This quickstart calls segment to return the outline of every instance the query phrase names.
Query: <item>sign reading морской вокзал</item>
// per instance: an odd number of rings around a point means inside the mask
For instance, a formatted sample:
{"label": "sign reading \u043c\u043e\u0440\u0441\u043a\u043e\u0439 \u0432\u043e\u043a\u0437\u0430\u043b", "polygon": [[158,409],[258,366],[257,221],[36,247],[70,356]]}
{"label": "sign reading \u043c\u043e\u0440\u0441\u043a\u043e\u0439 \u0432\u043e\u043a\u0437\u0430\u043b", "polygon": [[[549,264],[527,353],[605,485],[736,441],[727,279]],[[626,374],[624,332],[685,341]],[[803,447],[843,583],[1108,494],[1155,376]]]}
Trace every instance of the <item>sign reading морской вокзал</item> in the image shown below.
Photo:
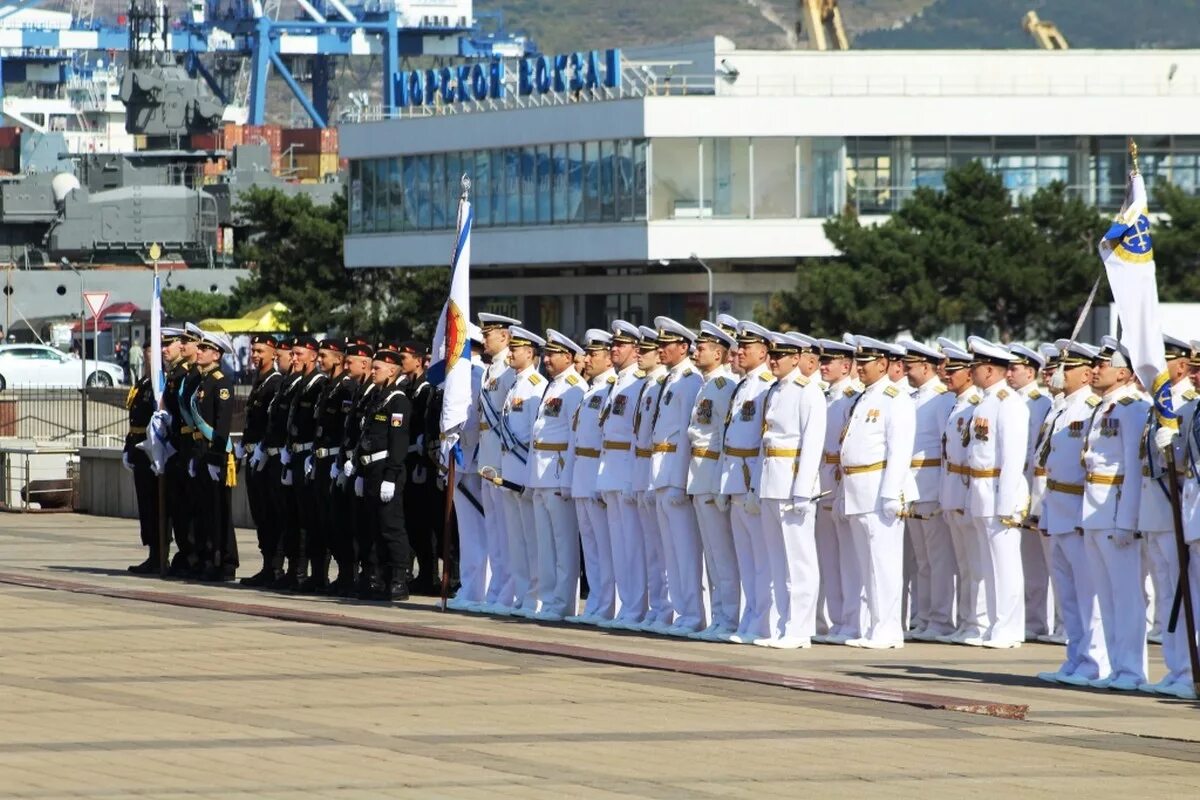
{"label": "sign reading \u043c\u043e\u0440\u0441\u043a\u043e\u0439 \u0432\u043e\u043a\u0437\u0430\u043b", "polygon": [[[393,76],[394,94],[398,107],[479,101],[490,99],[504,99],[507,95],[507,61],[498,60],[424,70],[400,71]],[[517,94],[524,96],[595,89],[599,87],[618,88],[621,83],[621,57],[619,48],[602,51],[588,51],[520,59],[518,65]]]}

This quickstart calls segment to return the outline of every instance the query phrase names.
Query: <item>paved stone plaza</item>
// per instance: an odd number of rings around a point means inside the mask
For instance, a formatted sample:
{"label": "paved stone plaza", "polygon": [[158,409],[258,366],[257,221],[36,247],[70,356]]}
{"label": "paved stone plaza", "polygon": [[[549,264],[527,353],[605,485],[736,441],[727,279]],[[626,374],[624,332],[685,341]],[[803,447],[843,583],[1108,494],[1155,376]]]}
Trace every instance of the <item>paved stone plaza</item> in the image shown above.
{"label": "paved stone plaza", "polygon": [[[396,606],[297,597],[128,576],[123,567],[142,558],[131,522],[72,515],[0,515],[0,798],[122,798],[472,798],[959,797],[968,796],[1128,798],[1190,796],[1200,788],[1200,706],[1182,701],[1053,687],[1031,679],[1034,672],[1056,666],[1060,648],[1038,644],[1007,652],[922,644],[885,652],[818,646],[808,651],[784,652],[441,613],[422,601]],[[1028,707],[1025,721],[925,707],[911,700],[933,694],[976,709]],[[242,535],[243,561],[255,560],[252,538]],[[783,688],[771,683],[836,690],[838,694]],[[905,703],[861,699],[873,692]],[[297,620],[314,610],[321,625]],[[723,671],[746,679],[710,677]]]}

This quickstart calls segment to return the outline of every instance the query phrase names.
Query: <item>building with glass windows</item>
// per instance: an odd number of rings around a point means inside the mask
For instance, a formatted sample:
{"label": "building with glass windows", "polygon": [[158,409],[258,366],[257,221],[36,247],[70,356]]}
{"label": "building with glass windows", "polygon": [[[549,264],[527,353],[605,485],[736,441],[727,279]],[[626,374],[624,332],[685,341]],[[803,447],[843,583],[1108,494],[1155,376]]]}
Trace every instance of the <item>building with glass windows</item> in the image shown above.
{"label": "building with glass windows", "polygon": [[350,159],[349,231],[344,249],[347,267],[424,267],[449,263],[461,175],[469,175],[474,208],[473,291],[479,307],[519,316],[529,324],[577,333],[618,315],[639,323],[665,313],[693,325],[708,312],[709,266],[717,310],[746,317],[774,291],[790,285],[798,263],[836,255],[823,232],[823,220],[849,206],[868,219],[893,212],[917,186],[941,186],[946,169],[976,159],[1003,176],[1015,199],[1057,180],[1104,210],[1119,207],[1128,168],[1127,136],[1137,137],[1147,184],[1166,179],[1195,192],[1200,182],[1200,51],[742,51],[721,37],[700,43],[623,51],[617,85],[564,80],[560,90],[545,64],[514,65],[503,76],[507,89],[499,98],[455,91],[453,74],[425,92],[423,104],[369,112],[341,129],[342,156]]}

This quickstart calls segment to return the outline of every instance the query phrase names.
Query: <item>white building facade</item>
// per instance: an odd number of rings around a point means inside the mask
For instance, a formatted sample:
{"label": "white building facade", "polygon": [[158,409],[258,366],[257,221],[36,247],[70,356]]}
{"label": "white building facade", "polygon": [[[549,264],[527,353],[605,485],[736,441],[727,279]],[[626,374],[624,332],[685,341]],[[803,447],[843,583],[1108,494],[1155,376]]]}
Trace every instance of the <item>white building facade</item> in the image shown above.
{"label": "white building facade", "polygon": [[1103,211],[1119,207],[1128,170],[1127,137],[1136,136],[1147,183],[1165,179],[1196,192],[1200,179],[1200,51],[854,51],[837,53],[742,51],[721,37],[707,42],[624,52],[620,86],[521,95],[517,68],[508,70],[512,90],[505,98],[441,103],[392,110],[341,128],[341,155],[350,159],[351,179],[346,267],[422,267],[448,264],[461,174],[470,176],[475,214],[473,291],[479,307],[519,316],[530,324],[577,332],[618,315],[640,323],[664,312],[693,325],[708,312],[708,278],[699,261],[712,268],[715,312],[748,316],[775,291],[791,287],[798,262],[836,255],[822,228],[826,218],[850,206],[867,220],[891,213],[917,186],[941,187],[946,169],[977,159],[1002,176],[1015,199],[1057,180]]}

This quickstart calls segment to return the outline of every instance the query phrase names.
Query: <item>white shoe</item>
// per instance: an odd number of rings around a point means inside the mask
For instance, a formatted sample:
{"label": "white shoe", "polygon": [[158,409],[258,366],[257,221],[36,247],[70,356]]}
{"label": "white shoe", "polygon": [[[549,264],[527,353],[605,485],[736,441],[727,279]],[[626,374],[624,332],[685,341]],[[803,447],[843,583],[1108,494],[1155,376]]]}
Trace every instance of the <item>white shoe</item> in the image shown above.
{"label": "white shoe", "polygon": [[979,636],[963,636],[955,642],[958,644],[974,647],[981,647],[985,645],[985,642],[983,638]]}
{"label": "white shoe", "polygon": [[856,638],[845,634],[837,633],[839,634],[827,634],[824,641],[828,644],[837,645],[844,645],[853,638]]}
{"label": "white shoe", "polygon": [[1113,683],[1114,679],[1111,675],[1101,678],[1093,679],[1087,682],[1092,688],[1101,689],[1107,689]]}
{"label": "white shoe", "polygon": [[677,625],[672,625],[667,629],[666,634],[667,635],[683,638],[687,638],[697,633],[697,631],[689,627]]}
{"label": "white shoe", "polygon": [[1192,685],[1186,681],[1177,681],[1165,689],[1160,691],[1159,694],[1176,697],[1181,699],[1190,700],[1196,700],[1197,696]]}
{"label": "white shoe", "polygon": [[536,612],[535,610],[522,607],[513,608],[511,615],[528,619],[533,619]]}
{"label": "white shoe", "polygon": [[1047,671],[1045,672],[1039,672],[1036,677],[1040,680],[1050,683],[1062,683],[1061,679],[1064,674],[1060,671],[1051,672]]}
{"label": "white shoe", "polygon": [[1061,645],[1065,645],[1067,642],[1066,637],[1060,634],[1043,634],[1036,637],[1037,642]]}
{"label": "white shoe", "polygon": [[993,649],[1016,649],[1021,647],[1022,642],[1018,640],[985,640],[981,643],[983,647]]}
{"label": "white shoe", "polygon": [[708,640],[710,636],[718,630],[719,627],[715,622],[705,629],[687,634],[687,638],[698,640]]}
{"label": "white shoe", "polygon": [[768,646],[777,649],[788,650],[803,649],[807,649],[811,647],[811,640],[807,638],[795,637],[783,637],[781,638],[772,640]]}
{"label": "white shoe", "polygon": [[560,614],[556,612],[546,610],[542,610],[531,616],[533,620],[548,622],[558,622],[563,621],[564,617]]}
{"label": "white shoe", "polygon": [[468,604],[465,599],[460,599],[456,596],[448,599],[445,604],[447,609],[454,610],[464,610]]}
{"label": "white shoe", "polygon": [[903,640],[887,641],[889,640],[874,640],[864,637],[854,639],[850,639],[845,643],[849,646],[867,649],[901,649],[904,645]]}
{"label": "white shoe", "polygon": [[1127,692],[1137,691],[1142,683],[1132,676],[1126,676],[1112,681],[1107,687],[1109,690]]}
{"label": "white shoe", "polygon": [[615,629],[620,623],[620,621],[616,619],[600,619],[592,623],[597,627],[603,629]]}
{"label": "white shoe", "polygon": [[948,634],[938,635],[934,637],[934,641],[945,644],[960,644],[965,637],[966,639],[966,632],[957,630]]}
{"label": "white shoe", "polygon": [[820,643],[825,644],[829,643],[829,634],[817,634],[810,638],[812,642]]}
{"label": "white shoe", "polygon": [[641,630],[645,632],[660,635],[670,635],[673,626],[661,620],[657,621],[648,621],[641,626]]}
{"label": "white shoe", "polygon": [[719,629],[718,631],[711,635],[710,641],[721,643],[737,643],[732,639],[736,633],[736,631],[729,629]]}
{"label": "white shoe", "polygon": [[477,601],[465,604],[463,610],[470,613],[485,613],[484,610],[487,604]]}
{"label": "white shoe", "polygon": [[942,635],[927,629],[914,633],[910,638],[915,641],[926,642],[936,642]]}
{"label": "white shoe", "polygon": [[1174,684],[1168,676],[1156,683],[1147,682],[1138,686],[1138,691],[1148,694],[1156,695],[1166,693],[1164,690],[1168,689]]}
{"label": "white shoe", "polygon": [[585,624],[586,620],[585,615],[575,615],[564,617],[563,621],[567,623],[574,624]]}
{"label": "white shoe", "polygon": [[1059,683],[1072,686],[1081,687],[1091,687],[1091,679],[1076,675],[1069,674],[1059,676]]}
{"label": "white shoe", "polygon": [[728,637],[727,641],[737,644],[753,644],[757,637],[752,634],[739,632],[735,632]]}
{"label": "white shoe", "polygon": [[515,609],[499,604],[492,604],[485,613],[497,616],[507,617],[515,615]]}

